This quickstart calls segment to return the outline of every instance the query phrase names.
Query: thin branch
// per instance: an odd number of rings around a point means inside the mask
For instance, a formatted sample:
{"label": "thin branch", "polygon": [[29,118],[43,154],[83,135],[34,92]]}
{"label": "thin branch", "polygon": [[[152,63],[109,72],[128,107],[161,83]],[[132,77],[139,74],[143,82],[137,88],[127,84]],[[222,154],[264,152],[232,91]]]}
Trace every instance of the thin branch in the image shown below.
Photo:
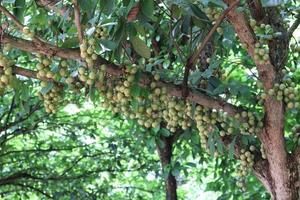
{"label": "thin branch", "polygon": [[70,16],[65,16],[70,12],[67,12],[69,8],[66,6],[59,7],[55,5],[57,4],[57,3],[61,1],[62,0],[54,0],[56,1],[50,0],[35,0],[36,4],[42,7],[44,7],[48,9],[49,10],[53,10],[55,12],[59,13],[60,15],[68,20],[70,20]]}
{"label": "thin branch", "polygon": [[[13,22],[18,28],[22,33],[25,26],[12,14],[4,7],[0,5],[0,11],[5,14],[8,18],[10,18]],[[34,36],[32,39],[39,43],[43,42],[42,41],[42,39],[35,35]]]}
{"label": "thin branch", "polygon": [[208,34],[204,39],[203,42],[199,43],[197,47],[195,52],[189,57],[185,67],[184,77],[182,85],[183,93],[182,92],[183,97],[187,97],[188,95],[188,89],[187,91],[188,85],[188,78],[190,70],[195,66],[196,62],[206,45],[209,41],[213,35],[214,33],[225,18],[228,13],[238,5],[240,1],[238,0],[237,0],[226,9],[218,19]]}
{"label": "thin branch", "polygon": [[77,28],[78,34],[78,38],[81,45],[83,42],[84,37],[83,34],[81,26],[80,17],[80,9],[78,3],[78,1],[77,0],[73,0],[74,10],[74,16],[75,24]]}
{"label": "thin branch", "polygon": [[208,34],[202,42],[197,46],[197,50],[195,52],[189,59],[189,64],[194,65],[199,57],[199,56],[211,38],[213,34],[214,33],[225,18],[228,13],[233,9],[238,6],[238,5],[240,1],[241,0],[237,0],[226,9],[218,19]]}
{"label": "thin branch", "polygon": [[290,28],[288,32],[288,40],[290,40],[292,38],[293,34],[300,24],[300,13],[296,16],[296,20],[295,21]]}
{"label": "thin branch", "polygon": [[51,199],[53,199],[53,197],[45,192],[38,188],[35,188],[34,186],[19,184],[21,183],[15,183],[12,185],[21,186],[19,187],[30,189],[34,191],[38,192]]}
{"label": "thin branch", "polygon": [[4,7],[0,5],[0,11],[6,16],[11,19],[21,32],[22,30],[23,32],[23,29],[25,26],[12,14]]}

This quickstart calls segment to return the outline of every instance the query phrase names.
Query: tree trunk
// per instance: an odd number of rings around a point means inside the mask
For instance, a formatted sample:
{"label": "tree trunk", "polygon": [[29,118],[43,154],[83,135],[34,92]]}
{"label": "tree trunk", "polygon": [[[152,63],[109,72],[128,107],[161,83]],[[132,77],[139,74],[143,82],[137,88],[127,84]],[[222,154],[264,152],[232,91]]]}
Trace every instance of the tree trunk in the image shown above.
{"label": "tree trunk", "polygon": [[[172,153],[172,149],[174,141],[174,136],[165,137],[161,136],[160,139],[162,141],[163,145],[159,145],[161,144],[157,143],[157,148],[161,162],[163,172],[165,170],[167,166],[171,164]],[[170,171],[165,179],[166,199],[167,200],[177,200],[177,183],[176,179],[172,174]]]}
{"label": "tree trunk", "polygon": [[[299,176],[297,168],[296,157],[290,154],[286,151],[286,145],[284,135],[284,128],[285,106],[283,101],[279,101],[275,98],[268,95],[264,102],[264,109],[265,115],[263,120],[264,126],[261,132],[258,136],[265,149],[267,160],[263,161],[256,161],[254,168],[254,173],[268,190],[274,200],[295,200],[299,199],[298,190],[298,183]],[[280,84],[282,80],[282,74],[280,71],[284,65],[287,57],[287,52],[289,41],[286,37],[278,38],[276,37],[268,42],[270,59],[266,63],[261,63],[254,60],[259,74],[259,78],[266,93],[269,89],[273,88],[276,83]],[[255,44],[258,40],[249,24],[249,21],[246,17],[243,12],[238,12],[234,10],[229,13],[227,17],[233,26],[241,42],[245,45],[250,56],[254,59],[255,49]],[[258,0],[253,2],[255,3],[250,6],[252,17],[258,21],[262,21],[267,24],[271,25],[275,32],[281,32],[283,36],[287,35],[280,14],[276,8],[262,8]],[[232,5],[236,1],[232,0],[224,0],[228,5]],[[255,15],[258,11],[263,12],[259,17]]]}

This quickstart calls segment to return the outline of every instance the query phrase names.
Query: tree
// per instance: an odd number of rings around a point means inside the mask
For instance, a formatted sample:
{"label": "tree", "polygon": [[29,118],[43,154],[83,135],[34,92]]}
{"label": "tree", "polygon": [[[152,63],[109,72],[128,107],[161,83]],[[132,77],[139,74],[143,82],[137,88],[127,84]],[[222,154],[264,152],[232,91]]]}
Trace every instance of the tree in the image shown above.
{"label": "tree", "polygon": [[119,113],[157,135],[156,143],[162,166],[165,172],[166,192],[167,199],[177,199],[176,189],[177,181],[173,173],[166,168],[172,164],[172,156],[178,140],[186,131],[193,133],[195,129],[200,133],[201,147],[211,154],[217,155],[222,147],[228,148],[229,156],[234,154],[241,162],[237,184],[245,191],[245,178],[250,168],[274,199],[283,200],[298,199],[299,175],[298,168],[299,162],[298,133],[298,79],[297,66],[299,65],[297,39],[292,40],[300,21],[298,2],[268,1],[207,1],[203,2],[183,0],[171,2],[155,1],[75,1],[70,2],[41,0],[31,1],[4,1],[0,7],[1,14],[1,41],[4,45],[5,54],[1,56],[2,75],[0,88],[5,92],[10,87],[17,91],[23,90],[27,87],[37,88],[38,81],[30,81],[24,85],[20,76],[42,81],[39,95],[48,113],[53,113],[66,101],[72,101],[84,94],[95,102],[100,102],[103,107],[115,113]]}

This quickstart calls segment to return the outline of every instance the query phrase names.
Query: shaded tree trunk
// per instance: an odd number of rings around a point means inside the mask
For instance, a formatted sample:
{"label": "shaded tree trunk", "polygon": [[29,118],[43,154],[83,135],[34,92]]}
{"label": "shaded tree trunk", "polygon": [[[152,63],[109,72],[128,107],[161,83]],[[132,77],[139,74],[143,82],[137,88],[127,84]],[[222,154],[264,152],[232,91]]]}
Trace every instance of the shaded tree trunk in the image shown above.
{"label": "shaded tree trunk", "polygon": [[[161,162],[163,172],[165,170],[167,166],[171,164],[172,154],[172,149],[174,141],[174,136],[166,137],[161,136],[160,139],[162,141],[163,145],[158,144],[160,143],[155,144],[157,145],[157,149]],[[167,200],[177,200],[177,183],[176,179],[172,174],[170,171],[165,179],[166,199]]]}

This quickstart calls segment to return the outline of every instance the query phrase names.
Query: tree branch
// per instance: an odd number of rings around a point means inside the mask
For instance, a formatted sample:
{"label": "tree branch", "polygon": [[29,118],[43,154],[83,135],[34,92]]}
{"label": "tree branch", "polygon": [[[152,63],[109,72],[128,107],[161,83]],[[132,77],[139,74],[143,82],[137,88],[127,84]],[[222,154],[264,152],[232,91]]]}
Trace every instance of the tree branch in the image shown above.
{"label": "tree branch", "polygon": [[217,29],[221,23],[225,18],[228,13],[238,5],[240,1],[238,0],[237,0],[227,8],[218,19],[208,34],[204,39],[203,42],[199,43],[197,47],[195,52],[189,57],[185,67],[184,77],[182,85],[183,89],[183,97],[186,97],[188,94],[187,87],[188,89],[188,81],[189,71],[194,68],[195,64],[201,53]]}
{"label": "tree branch", "polygon": [[[23,31],[25,26],[12,14],[4,7],[0,5],[0,11],[9,18],[13,21],[13,22],[18,28],[22,33]],[[34,36],[32,39],[39,43],[42,42],[42,39],[35,35]]]}
{"label": "tree branch", "polygon": [[81,26],[80,15],[80,9],[78,3],[78,1],[77,0],[73,0],[74,10],[74,19],[76,27],[77,27],[78,37],[80,44],[84,43],[83,42],[84,37],[83,34]]}
{"label": "tree branch", "polygon": [[[44,7],[48,9],[49,10],[53,10],[53,11],[58,13],[62,16],[65,17],[68,12],[67,12],[69,8],[66,6],[61,7],[63,8],[58,8],[56,5],[57,3],[61,1],[62,0],[35,0],[36,4],[42,7]],[[70,16],[67,16],[68,21],[70,18]]]}
{"label": "tree branch", "polygon": [[[22,50],[29,52],[35,52],[40,53],[51,56],[55,55],[62,58],[67,59],[74,59],[76,60],[81,59],[79,49],[65,49],[61,48],[45,43],[43,43],[40,45],[35,42],[25,40],[12,37],[6,34],[5,33],[3,39],[4,43],[9,43],[13,46]],[[219,98],[215,98],[201,92],[193,91],[186,99],[199,104],[205,107],[212,109],[222,110],[232,116],[242,111],[242,109],[230,104]],[[107,66],[107,73],[113,76],[120,77],[125,73],[121,67],[99,56],[98,57],[96,64],[98,67],[103,64]],[[182,88],[177,85],[161,81],[157,84],[162,87],[166,87],[169,94],[173,96],[181,98],[182,96]],[[146,86],[152,82],[151,74],[145,72],[141,74],[140,82],[139,82],[141,86]],[[23,75],[27,77],[36,78],[36,71],[28,70],[15,67],[16,73],[20,72],[20,75]]]}
{"label": "tree branch", "polygon": [[300,24],[300,13],[296,16],[296,20],[295,21],[290,28],[288,32],[288,39],[289,41],[292,37],[294,32],[298,27]]}

